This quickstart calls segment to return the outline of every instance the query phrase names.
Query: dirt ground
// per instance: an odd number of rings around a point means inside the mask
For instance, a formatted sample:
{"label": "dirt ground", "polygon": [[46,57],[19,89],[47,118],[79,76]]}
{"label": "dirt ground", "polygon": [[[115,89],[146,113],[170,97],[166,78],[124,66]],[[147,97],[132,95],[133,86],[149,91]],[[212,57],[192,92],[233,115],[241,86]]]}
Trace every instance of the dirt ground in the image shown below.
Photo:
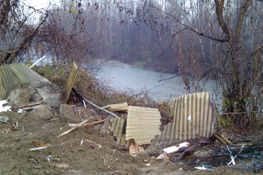
{"label": "dirt ground", "polygon": [[[236,167],[231,169],[220,166],[217,168],[209,171],[195,170],[193,166],[197,166],[191,157],[185,158],[176,165],[168,160],[155,160],[156,157],[148,155],[132,157],[127,150],[120,150],[116,144],[114,138],[108,135],[104,135],[100,134],[100,129],[104,123],[91,126],[78,128],[66,135],[59,137],[57,136],[70,128],[68,123],[74,123],[73,120],[66,118],[56,110],[51,111],[54,113],[42,115],[40,109],[33,109],[35,110],[20,114],[13,112],[4,112],[0,113],[1,116],[8,116],[10,120],[9,124],[0,122],[0,175],[11,175],[52,174],[74,175],[93,174],[113,175],[117,174],[124,175],[136,175],[145,174],[153,175],[158,174],[162,175],[177,174],[250,174],[252,171],[240,169]],[[52,145],[44,149],[32,151],[28,149],[37,148],[33,142],[49,144]],[[93,109],[96,114],[87,114],[79,120],[82,120],[89,115],[97,115],[104,120],[109,115]]]}

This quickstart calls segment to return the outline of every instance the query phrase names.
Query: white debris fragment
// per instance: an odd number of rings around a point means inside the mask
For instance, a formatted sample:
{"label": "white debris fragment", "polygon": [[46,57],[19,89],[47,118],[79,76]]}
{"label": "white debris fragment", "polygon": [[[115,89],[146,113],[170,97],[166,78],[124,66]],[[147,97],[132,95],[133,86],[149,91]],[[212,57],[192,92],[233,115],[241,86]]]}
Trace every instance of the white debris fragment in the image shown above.
{"label": "white debris fragment", "polygon": [[191,144],[188,142],[183,142],[178,145],[180,146],[173,146],[165,148],[162,150],[168,154],[178,151],[178,150],[183,147],[187,147]]}
{"label": "white debris fragment", "polygon": [[163,153],[156,158],[156,160],[160,160],[164,159],[167,155],[168,154],[176,152],[181,148],[183,147],[187,147],[191,144],[188,142],[183,142],[178,145],[180,146],[174,146],[168,147],[163,149]]}
{"label": "white debris fragment", "polygon": [[1,100],[0,103],[0,112],[4,112],[11,111],[11,106],[4,106],[2,105],[9,103],[5,100]]}
{"label": "white debris fragment", "polygon": [[46,57],[44,56],[42,57],[29,67],[30,69],[34,66],[40,61],[44,58]]}
{"label": "white debris fragment", "polygon": [[16,112],[20,114],[24,111],[21,109],[20,109]]}
{"label": "white debris fragment", "polygon": [[51,161],[51,156],[50,154],[47,158],[48,161]]}

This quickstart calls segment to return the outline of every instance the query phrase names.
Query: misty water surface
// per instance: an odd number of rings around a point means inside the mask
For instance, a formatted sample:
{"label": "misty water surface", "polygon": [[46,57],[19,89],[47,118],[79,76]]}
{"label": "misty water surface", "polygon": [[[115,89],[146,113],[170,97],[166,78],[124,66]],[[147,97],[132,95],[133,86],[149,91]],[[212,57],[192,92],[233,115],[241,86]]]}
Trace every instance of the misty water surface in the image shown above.
{"label": "misty water surface", "polygon": [[[155,100],[163,100],[175,98],[188,93],[185,88],[185,85],[183,81],[182,76],[178,76],[174,78],[163,81],[159,81],[175,76],[175,74],[158,72],[132,67],[124,67],[105,64],[102,64],[101,68],[96,77],[101,81],[118,91],[125,92],[130,92],[136,94],[143,92],[148,92],[148,95]],[[216,83],[213,81],[209,81],[204,87],[203,91],[207,91],[211,93],[214,99],[216,96],[213,91],[212,86]],[[196,92],[194,87],[192,92]]]}
{"label": "misty water surface", "polygon": [[[140,68],[129,66],[122,64],[118,66],[105,63],[99,65],[100,68],[98,72],[95,76],[102,82],[117,91],[122,92],[128,92],[134,94],[138,94],[142,92],[147,92],[149,97],[153,98],[153,99],[158,101],[163,100],[171,100],[174,98],[176,98],[188,93],[189,92],[185,89],[185,85],[183,81],[182,76],[177,76],[175,74],[169,73],[157,72]],[[213,102],[220,103],[220,93],[215,93],[214,86],[216,81],[213,80],[209,80],[203,88],[202,91],[208,91],[212,98]],[[52,57],[47,54],[46,58],[41,61],[36,65],[41,65],[49,63],[52,63]],[[201,92],[199,91],[195,91],[195,87],[191,87],[191,93],[196,92]],[[33,62],[37,61],[40,58],[34,58]],[[202,87],[203,82],[199,83]],[[168,79],[175,76],[176,78]],[[86,67],[85,64],[81,66]]]}

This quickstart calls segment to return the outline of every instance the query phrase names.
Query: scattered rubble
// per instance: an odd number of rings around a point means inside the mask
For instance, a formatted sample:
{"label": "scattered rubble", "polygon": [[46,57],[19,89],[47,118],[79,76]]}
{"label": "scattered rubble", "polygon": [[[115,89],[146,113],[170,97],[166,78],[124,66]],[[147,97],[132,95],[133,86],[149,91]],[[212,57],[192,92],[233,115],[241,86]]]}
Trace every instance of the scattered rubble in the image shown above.
{"label": "scattered rubble", "polygon": [[[159,130],[161,115],[157,108],[149,108],[134,106],[129,106],[127,102],[119,104],[112,104],[102,107],[97,106],[83,97],[83,101],[89,103],[97,108],[80,107],[73,105],[63,104],[62,95],[62,90],[48,81],[44,81],[33,85],[30,83],[12,90],[8,99],[0,101],[0,121],[2,138],[8,140],[11,135],[15,131],[19,134],[10,145],[15,147],[12,151],[16,152],[20,149],[30,151],[29,156],[25,158],[33,165],[36,172],[42,169],[56,168],[61,170],[49,170],[52,172],[63,172],[63,174],[69,173],[69,168],[76,167],[74,162],[86,161],[84,165],[87,165],[95,159],[100,162],[97,167],[104,166],[104,169],[114,174],[118,169],[122,169],[121,172],[125,172],[126,165],[133,173],[138,174],[145,168],[145,171],[149,172],[159,166],[161,161],[164,167],[170,165],[173,167],[178,166],[176,170],[183,173],[186,168],[191,169],[184,161],[192,162],[192,169],[201,170],[213,170],[223,162],[221,158],[218,164],[213,163],[212,158],[224,157],[225,166],[241,164],[256,172],[262,171],[263,167],[263,151],[262,144],[263,136],[260,132],[256,135],[249,138],[243,138],[230,140],[221,132],[216,132],[214,110],[208,93],[198,93],[184,96],[174,100],[174,121],[166,126],[163,132]],[[7,146],[4,139],[0,141],[0,149],[5,151]],[[20,142],[20,136],[30,144],[25,144],[20,147],[16,147]],[[137,161],[142,167],[139,172],[138,167],[134,168],[130,164]],[[35,132],[47,132],[52,129],[49,135],[34,135]],[[76,69],[71,84],[68,89],[72,89],[77,69]],[[120,157],[126,157],[121,160],[128,165],[120,164]],[[111,146],[107,146],[104,142],[107,138]],[[75,154],[79,154],[82,160],[77,160]],[[24,66],[20,71],[29,71]],[[37,154],[42,155],[42,160],[39,159]],[[14,74],[17,72],[10,66]],[[98,113],[107,112],[103,116]],[[221,142],[214,142],[215,138]],[[72,172],[79,171],[71,169]],[[10,172],[15,168],[11,167]],[[66,152],[62,150],[68,148]],[[67,157],[62,155],[72,155]],[[144,160],[140,162],[140,157]],[[115,169],[110,168],[115,165]],[[0,169],[0,173],[5,172]],[[88,159],[89,155],[93,158]],[[21,113],[16,113],[20,110]],[[194,103],[197,101],[201,103]]]}

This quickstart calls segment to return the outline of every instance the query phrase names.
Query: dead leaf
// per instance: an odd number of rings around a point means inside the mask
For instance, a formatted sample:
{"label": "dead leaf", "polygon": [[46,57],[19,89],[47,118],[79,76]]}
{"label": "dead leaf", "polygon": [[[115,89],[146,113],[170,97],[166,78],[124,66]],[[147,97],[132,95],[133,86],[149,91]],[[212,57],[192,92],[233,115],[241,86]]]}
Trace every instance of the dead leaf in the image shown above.
{"label": "dead leaf", "polygon": [[129,146],[129,151],[130,155],[132,155],[138,152],[143,151],[144,151],[144,148],[141,146],[137,145],[137,143],[131,143],[130,148]]}
{"label": "dead leaf", "polygon": [[40,143],[36,142],[33,141],[32,143],[36,145],[38,147],[42,147],[51,146],[51,144]]}

